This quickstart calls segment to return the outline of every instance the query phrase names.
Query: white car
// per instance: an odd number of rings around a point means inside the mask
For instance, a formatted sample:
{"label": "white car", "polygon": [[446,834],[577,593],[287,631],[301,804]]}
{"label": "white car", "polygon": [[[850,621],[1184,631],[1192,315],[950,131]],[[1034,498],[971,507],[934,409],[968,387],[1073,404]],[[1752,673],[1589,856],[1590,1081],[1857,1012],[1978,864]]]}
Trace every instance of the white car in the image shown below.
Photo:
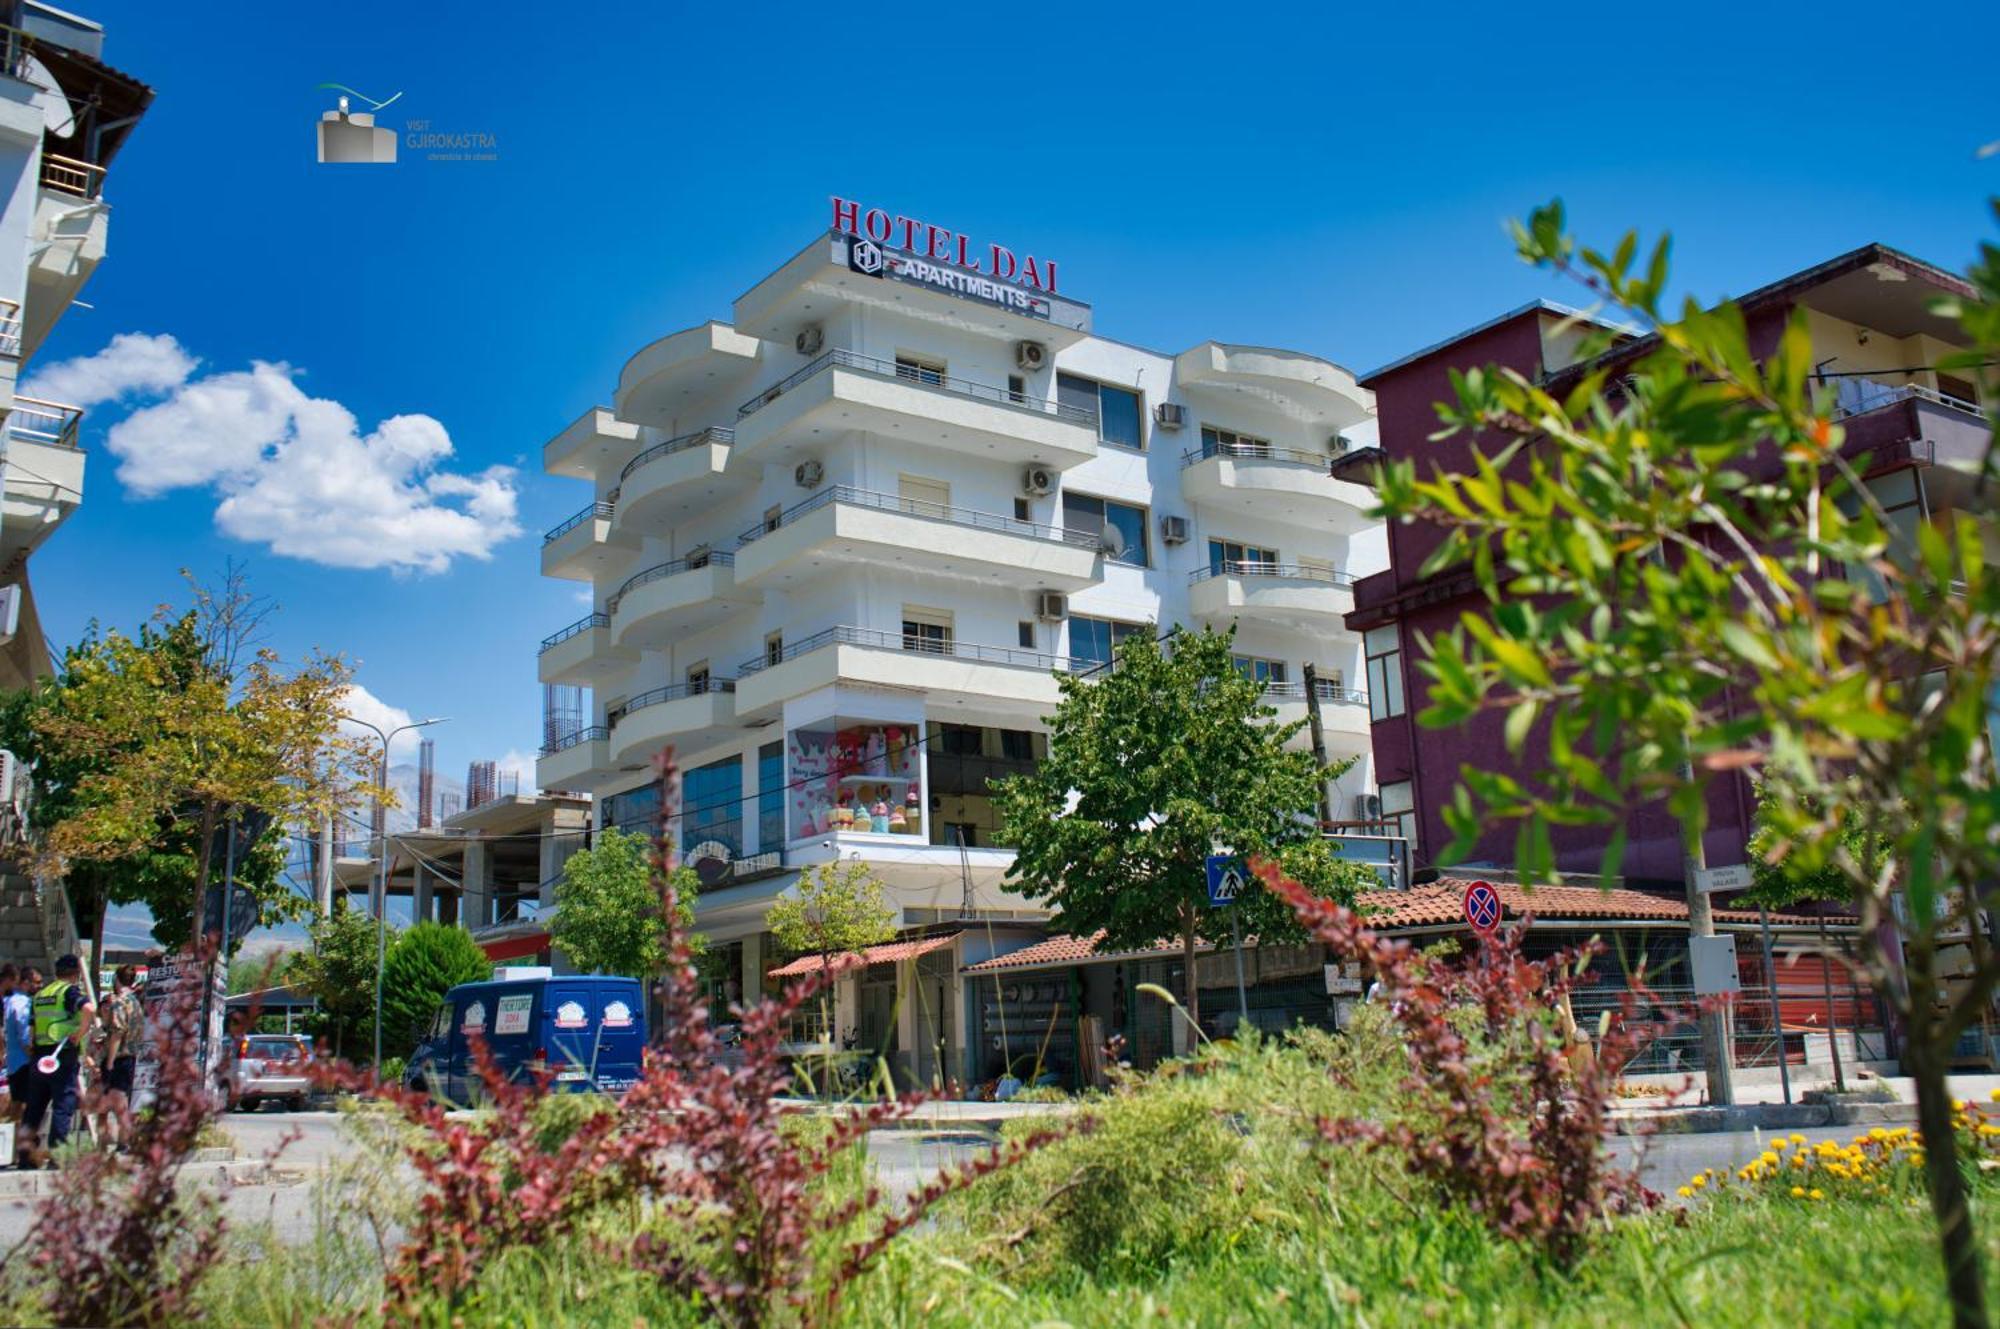
{"label": "white car", "polygon": [[281,1099],[289,1111],[303,1111],[314,1088],[307,1068],[314,1057],[310,1040],[300,1035],[249,1035],[238,1040],[231,1076],[232,1095],[238,1111],[256,1111],[266,1099]]}

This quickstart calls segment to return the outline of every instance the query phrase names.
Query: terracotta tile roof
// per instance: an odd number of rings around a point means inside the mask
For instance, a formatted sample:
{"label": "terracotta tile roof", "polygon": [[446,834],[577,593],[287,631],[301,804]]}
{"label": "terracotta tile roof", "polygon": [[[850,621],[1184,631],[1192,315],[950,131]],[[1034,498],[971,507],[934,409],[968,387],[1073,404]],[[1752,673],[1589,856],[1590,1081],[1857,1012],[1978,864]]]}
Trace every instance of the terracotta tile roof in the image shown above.
{"label": "terracotta tile roof", "polygon": [[[1131,950],[1099,952],[1096,948],[1105,934],[1101,930],[1088,937],[1058,935],[1018,950],[965,967],[967,973],[991,972],[1009,969],[1080,963],[1089,960],[1105,960],[1130,956],[1144,956],[1180,951],[1181,943],[1177,940],[1158,943],[1150,947]],[[1199,943],[1198,952],[1210,949],[1207,943]]]}
{"label": "terracotta tile roof", "polygon": [[[831,969],[837,973],[860,966],[892,963],[917,957],[952,944],[960,934],[949,934],[887,943],[866,948],[860,953],[848,952],[832,957]],[[821,965],[821,957],[815,953],[796,958],[767,972],[770,977],[798,977],[817,972]]]}
{"label": "terracotta tile roof", "polygon": [[[1689,914],[1684,898],[1624,888],[1603,889],[1588,885],[1543,885],[1531,889],[1509,882],[1492,882],[1500,896],[1505,918],[1512,920],[1531,912],[1538,922],[1596,921],[1685,922]],[[1477,876],[1466,875],[1404,890],[1363,892],[1355,904],[1377,930],[1462,924],[1464,890]],[[1754,909],[1717,908],[1713,911],[1717,922],[1754,923],[1758,916]],[[1772,914],[1772,922],[1788,925],[1810,924],[1816,920],[1808,916]]]}

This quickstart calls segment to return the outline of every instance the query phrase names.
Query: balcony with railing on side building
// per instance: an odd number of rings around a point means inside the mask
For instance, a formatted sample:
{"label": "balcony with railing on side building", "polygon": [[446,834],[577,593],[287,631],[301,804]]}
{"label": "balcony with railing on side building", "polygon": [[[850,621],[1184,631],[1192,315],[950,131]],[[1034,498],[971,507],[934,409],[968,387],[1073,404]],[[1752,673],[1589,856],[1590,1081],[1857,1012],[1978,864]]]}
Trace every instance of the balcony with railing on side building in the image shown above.
{"label": "balcony with railing on side building", "polygon": [[1254,560],[1219,560],[1190,574],[1190,608],[1197,617],[1221,622],[1240,617],[1263,620],[1307,630],[1337,627],[1353,607],[1353,578],[1329,566]]}
{"label": "balcony with railing on side building", "polygon": [[1343,534],[1357,534],[1372,524],[1367,515],[1375,499],[1368,489],[1355,484],[1338,464],[1348,454],[1343,441],[1340,451],[1299,449],[1211,427],[1203,427],[1200,445],[1181,454],[1182,492],[1189,501],[1259,519],[1312,525]]}
{"label": "balcony with railing on side building", "polygon": [[29,443],[71,451],[81,451],[80,424],[85,413],[82,407],[21,396],[16,396],[6,418],[5,425],[8,441]]}
{"label": "balcony with railing on side building", "polygon": [[1019,711],[1028,720],[1046,714],[1060,698],[1053,674],[1077,668],[1070,657],[1025,648],[964,642],[949,630],[931,624],[899,631],[839,624],[795,641],[768,645],[765,654],[745,661],[737,667],[738,717],[748,721],[773,712],[786,700],[841,681],[877,686],[886,683],[927,694],[937,703],[976,702],[981,705]]}
{"label": "balcony with railing on side building", "polygon": [[538,652],[537,667],[538,678],[545,684],[595,686],[628,669],[640,659],[637,650],[620,648],[613,642],[610,613],[601,610],[591,613],[542,639]]}
{"label": "balcony with railing on side building", "polygon": [[90,201],[97,201],[101,195],[106,168],[98,164],[44,152],[42,159],[40,181],[42,188],[67,194]]}

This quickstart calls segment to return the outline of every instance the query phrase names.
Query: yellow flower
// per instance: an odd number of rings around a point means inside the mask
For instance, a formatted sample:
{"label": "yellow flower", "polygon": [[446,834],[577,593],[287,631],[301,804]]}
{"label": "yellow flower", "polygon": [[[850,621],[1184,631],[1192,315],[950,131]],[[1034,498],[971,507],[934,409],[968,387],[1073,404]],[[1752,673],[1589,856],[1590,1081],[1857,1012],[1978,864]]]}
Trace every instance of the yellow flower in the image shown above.
{"label": "yellow flower", "polygon": [[1870,1130],[1867,1137],[1871,1140],[1878,1141],[1884,1140],[1888,1138],[1888,1131],[1882,1127],[1877,1127]]}
{"label": "yellow flower", "polygon": [[1695,1193],[1691,1187],[1683,1186],[1677,1189],[1677,1195],[1682,1199],[1692,1198]]}
{"label": "yellow flower", "polygon": [[1708,1183],[1708,1175],[1704,1172],[1693,1177],[1691,1184],[1697,1188],[1705,1187]]}
{"label": "yellow flower", "polygon": [[1990,1100],[2000,1104],[2000,1088],[1991,1089],[1989,1096]]}
{"label": "yellow flower", "polygon": [[1804,1198],[1807,1193],[1805,1187],[1795,1185],[1791,1189],[1790,1193],[1793,1198]]}
{"label": "yellow flower", "polygon": [[1825,1199],[1825,1195],[1823,1191],[1818,1188],[1813,1188],[1808,1194],[1811,1199],[1817,1201]]}
{"label": "yellow flower", "polygon": [[1982,1123],[1978,1128],[1978,1134],[1982,1136],[1987,1136],[2000,1135],[2000,1127],[1990,1123]]}
{"label": "yellow flower", "polygon": [[[1794,1144],[1805,1144],[1806,1138],[1803,1134],[1797,1133],[1793,1133],[1788,1137]],[[2000,1090],[1995,1090],[1996,1099],[2000,1099]]]}

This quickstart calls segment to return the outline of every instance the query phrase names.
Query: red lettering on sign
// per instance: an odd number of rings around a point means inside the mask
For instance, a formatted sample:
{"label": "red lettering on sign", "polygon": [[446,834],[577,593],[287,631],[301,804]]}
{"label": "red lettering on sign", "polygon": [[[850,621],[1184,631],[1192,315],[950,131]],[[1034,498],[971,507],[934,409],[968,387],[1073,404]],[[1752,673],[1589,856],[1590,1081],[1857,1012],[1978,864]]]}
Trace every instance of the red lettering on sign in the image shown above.
{"label": "red lettering on sign", "polygon": [[1005,280],[1013,279],[1018,269],[1018,262],[1015,255],[1003,246],[994,243],[991,247],[992,274],[996,277]]}
{"label": "red lettering on sign", "polygon": [[1045,261],[1043,289],[1052,296],[1057,293],[1057,266],[1054,260]]}
{"label": "red lettering on sign", "polygon": [[880,209],[870,209],[865,215],[863,222],[865,232],[868,238],[878,243],[890,243],[892,224],[887,213]]}
{"label": "red lettering on sign", "polygon": [[957,236],[957,262],[959,266],[975,271],[981,270],[976,260],[969,260],[968,251],[969,237],[960,232]]}
{"label": "red lettering on sign", "polygon": [[1034,256],[1030,255],[1023,260],[1021,271],[1022,280],[1030,285],[1041,287],[1041,280],[1038,264]]}
{"label": "red lettering on sign", "polygon": [[951,231],[930,225],[926,252],[928,257],[950,261],[950,242],[952,235]]}
{"label": "red lettering on sign", "polygon": [[907,250],[915,251],[916,247],[915,240],[916,233],[925,227],[925,223],[913,218],[899,215],[896,219],[896,224],[902,228],[903,236],[901,247]]}
{"label": "red lettering on sign", "polygon": [[834,196],[832,200],[833,208],[833,230],[855,235],[859,217],[859,204]]}

